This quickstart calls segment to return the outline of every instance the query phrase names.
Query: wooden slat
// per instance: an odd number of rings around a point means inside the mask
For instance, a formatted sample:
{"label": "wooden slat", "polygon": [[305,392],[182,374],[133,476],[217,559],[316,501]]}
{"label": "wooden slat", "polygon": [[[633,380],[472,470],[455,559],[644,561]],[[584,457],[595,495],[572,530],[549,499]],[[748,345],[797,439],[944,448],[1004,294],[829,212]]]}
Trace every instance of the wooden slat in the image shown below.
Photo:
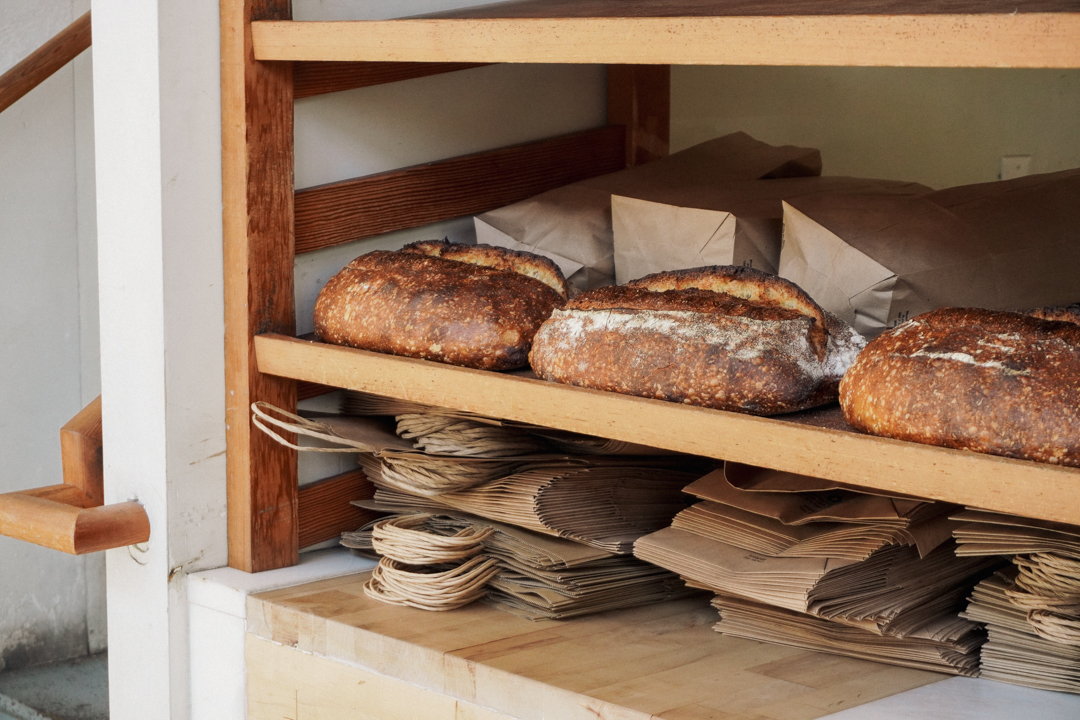
{"label": "wooden slat", "polygon": [[469,62],[745,65],[1080,68],[1080,14],[1072,6],[1068,13],[918,15],[798,15],[723,17],[622,17],[471,19],[430,19],[336,22],[266,22],[253,25],[257,58],[271,60]]}
{"label": "wooden slat", "polygon": [[851,484],[1080,525],[1080,470],[912,443],[803,424],[781,418],[762,418],[578,388],[517,376],[468,369],[268,334],[255,339],[260,371],[476,413],[815,476]]}
{"label": "wooden slat", "polygon": [[610,126],[584,132],[408,168],[303,190],[295,193],[296,253],[307,252],[384,233],[494,209],[571,182],[622,169],[625,162],[624,131],[622,127]]}
{"label": "wooden slat", "polygon": [[610,18],[639,17],[782,16],[827,15],[917,15],[1055,12],[1080,11],[1080,3],[1075,0],[845,0],[839,3],[834,0],[686,0],[591,0],[516,0],[495,5],[481,5],[429,13],[418,17],[471,19],[488,18],[513,18],[524,19],[605,17]]}
{"label": "wooden slat", "polygon": [[330,393],[336,391],[338,388],[300,381],[297,384],[297,401],[304,400]]}
{"label": "wooden slat", "polygon": [[295,381],[263,376],[256,371],[252,337],[261,331],[292,332],[295,324],[293,289],[293,152],[291,63],[255,63],[247,30],[249,19],[289,18],[289,0],[222,0],[221,11],[223,193],[226,384],[229,564],[252,573],[295,564],[298,558],[296,500],[297,484],[296,453],[253,429],[248,408],[253,401],[264,400],[286,409],[296,407]]}
{"label": "wooden slat", "polygon": [[608,69],[607,103],[608,107],[608,123],[626,127],[626,166],[631,167],[668,156],[670,143],[670,65],[610,65]]}
{"label": "wooden slat", "polygon": [[356,530],[380,514],[351,505],[351,501],[373,498],[375,488],[361,470],[344,473],[301,487],[298,495],[299,547],[303,548],[338,537],[342,532]]}
{"label": "wooden slat", "polygon": [[88,11],[20,62],[0,76],[0,112],[10,106],[85,50],[91,46],[91,13]]}
{"label": "wooden slat", "polygon": [[298,99],[323,94],[401,81],[484,66],[488,63],[385,63],[319,62],[301,62],[294,64],[293,70],[294,98]]}

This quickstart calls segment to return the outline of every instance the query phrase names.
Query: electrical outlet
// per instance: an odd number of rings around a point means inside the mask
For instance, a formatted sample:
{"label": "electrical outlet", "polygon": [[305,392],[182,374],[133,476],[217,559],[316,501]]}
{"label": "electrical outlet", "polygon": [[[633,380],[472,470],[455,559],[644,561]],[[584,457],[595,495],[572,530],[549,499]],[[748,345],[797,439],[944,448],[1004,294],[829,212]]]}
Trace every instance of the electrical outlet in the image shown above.
{"label": "electrical outlet", "polygon": [[1000,163],[999,180],[1007,180],[1026,176],[1031,174],[1032,155],[1009,155],[1011,156],[1001,156]]}

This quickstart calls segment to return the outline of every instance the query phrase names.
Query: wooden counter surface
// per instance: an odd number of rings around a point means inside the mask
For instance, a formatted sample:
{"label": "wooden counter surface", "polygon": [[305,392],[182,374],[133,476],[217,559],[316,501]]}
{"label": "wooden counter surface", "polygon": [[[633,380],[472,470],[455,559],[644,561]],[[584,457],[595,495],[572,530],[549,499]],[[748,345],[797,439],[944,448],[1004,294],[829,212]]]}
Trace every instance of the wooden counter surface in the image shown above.
{"label": "wooden counter surface", "polygon": [[710,629],[717,616],[704,597],[594,615],[568,621],[528,621],[478,603],[453,612],[437,613],[390,606],[367,598],[361,589],[367,573],[256,595],[248,599],[248,670],[249,718],[257,719],[418,718],[437,720],[516,718],[635,720],[662,718],[669,720],[808,720],[940,680],[948,676],[722,636]]}

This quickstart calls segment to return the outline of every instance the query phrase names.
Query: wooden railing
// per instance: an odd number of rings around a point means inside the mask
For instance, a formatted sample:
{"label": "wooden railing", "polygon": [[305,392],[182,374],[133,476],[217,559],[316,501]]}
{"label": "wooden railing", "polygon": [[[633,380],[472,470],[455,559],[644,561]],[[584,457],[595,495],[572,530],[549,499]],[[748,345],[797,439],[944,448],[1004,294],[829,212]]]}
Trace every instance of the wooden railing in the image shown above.
{"label": "wooden railing", "polygon": [[150,538],[149,520],[143,507],[135,501],[104,506],[101,408],[100,395],[60,430],[64,483],[0,495],[0,534],[76,555],[145,542]]}
{"label": "wooden railing", "polygon": [[0,76],[0,113],[13,104],[85,50],[91,46],[91,15],[89,11],[49,40],[26,58]]}
{"label": "wooden railing", "polygon": [[[0,495],[0,534],[72,554],[84,554],[148,541],[150,534],[149,520],[143,507],[135,501],[104,506],[101,408],[100,396],[60,429],[64,483]],[[91,46],[91,13],[87,12],[19,63],[0,76],[0,111],[5,110],[85,50]]]}

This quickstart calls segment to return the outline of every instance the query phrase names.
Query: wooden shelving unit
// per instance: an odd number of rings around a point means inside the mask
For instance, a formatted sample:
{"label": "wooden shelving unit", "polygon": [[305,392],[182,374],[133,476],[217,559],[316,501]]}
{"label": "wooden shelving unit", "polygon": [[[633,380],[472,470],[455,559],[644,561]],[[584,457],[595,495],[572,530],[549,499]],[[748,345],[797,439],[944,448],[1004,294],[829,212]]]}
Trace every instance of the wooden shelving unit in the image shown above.
{"label": "wooden shelving unit", "polygon": [[[1080,2],[1070,0],[1019,2],[960,0],[865,0],[843,4],[817,0],[526,1],[403,20],[319,23],[292,22],[286,0],[227,0],[222,3],[229,473],[230,564],[252,572],[295,563],[298,539],[295,454],[252,431],[248,408],[255,399],[293,408],[297,380],[355,389],[835,479],[850,483],[1080,524],[1080,471],[875,438],[844,430],[834,417],[764,419],[554,385],[523,377],[486,373],[295,340],[292,273],[294,253],[493,208],[561,184],[651,159],[667,146],[668,64],[851,65],[1080,68]],[[609,64],[609,126],[575,136],[397,171],[294,193],[292,182],[292,102],[302,76],[305,95],[461,68],[437,63],[561,62]]]}

